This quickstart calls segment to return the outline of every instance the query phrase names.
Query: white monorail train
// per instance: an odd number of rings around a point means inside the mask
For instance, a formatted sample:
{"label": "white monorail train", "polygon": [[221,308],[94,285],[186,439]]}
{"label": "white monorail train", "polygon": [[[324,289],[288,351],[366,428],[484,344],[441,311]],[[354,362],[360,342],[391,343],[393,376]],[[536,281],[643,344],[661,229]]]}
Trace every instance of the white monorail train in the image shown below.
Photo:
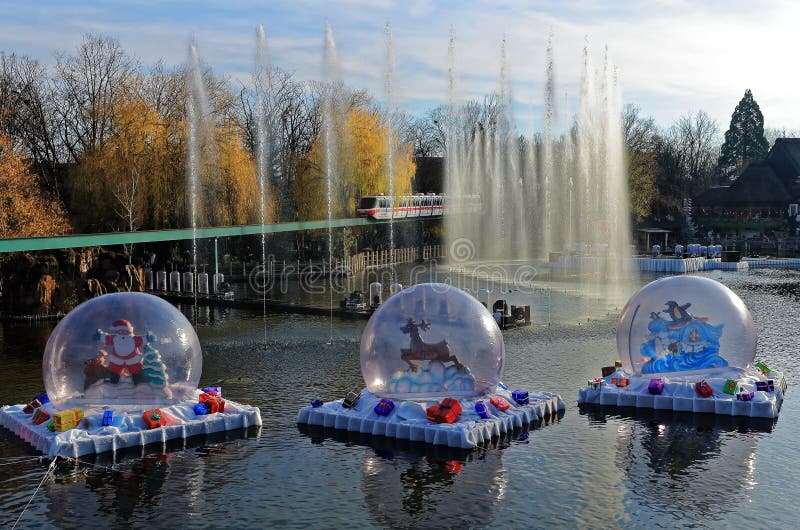
{"label": "white monorail train", "polygon": [[380,195],[365,196],[361,198],[357,210],[357,215],[361,217],[369,217],[373,219],[405,218],[439,216],[448,213],[472,213],[481,211],[481,201],[479,195],[472,195],[453,197],[442,194],[416,194],[397,197],[398,204],[394,204],[394,198],[390,196]]}

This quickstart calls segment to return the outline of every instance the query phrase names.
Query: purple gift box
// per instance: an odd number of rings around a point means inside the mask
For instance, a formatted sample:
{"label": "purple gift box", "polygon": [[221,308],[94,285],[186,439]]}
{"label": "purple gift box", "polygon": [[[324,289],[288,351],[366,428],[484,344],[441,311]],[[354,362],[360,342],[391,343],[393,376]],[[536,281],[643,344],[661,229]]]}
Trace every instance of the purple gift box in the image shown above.
{"label": "purple gift box", "polygon": [[525,405],[529,404],[529,395],[527,391],[521,390],[514,390],[512,393],[512,397],[517,404],[521,405]]}
{"label": "purple gift box", "polygon": [[650,380],[648,388],[649,393],[653,395],[658,395],[662,394],[664,387],[664,383],[662,379],[658,378],[655,378]]}
{"label": "purple gift box", "polygon": [[756,391],[773,392],[774,390],[774,380],[770,379],[765,381],[756,381]]}
{"label": "purple gift box", "polygon": [[737,400],[744,401],[751,401],[754,397],[755,393],[751,391],[752,392],[739,391],[736,395]]}
{"label": "purple gift box", "polygon": [[475,404],[475,410],[479,417],[483,419],[490,419],[490,414],[486,404],[483,400],[478,400]]}
{"label": "purple gift box", "polygon": [[374,410],[375,413],[381,416],[388,416],[392,412],[394,408],[394,404],[391,400],[385,399],[381,399],[379,403],[375,405]]}

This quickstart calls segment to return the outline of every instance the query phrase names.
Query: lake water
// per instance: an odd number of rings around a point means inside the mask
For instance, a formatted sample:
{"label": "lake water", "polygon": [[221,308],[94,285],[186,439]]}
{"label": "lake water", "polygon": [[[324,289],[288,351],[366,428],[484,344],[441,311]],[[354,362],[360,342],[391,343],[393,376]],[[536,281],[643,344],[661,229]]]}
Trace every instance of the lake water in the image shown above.
{"label": "lake water", "polygon": [[[534,293],[534,316],[541,324],[505,333],[507,358],[503,380],[513,388],[558,391],[568,405],[565,414],[527,432],[518,431],[472,453],[327,431],[299,429],[295,422],[297,411],[314,396],[338,400],[350,389],[363,387],[358,354],[360,334],[366,321],[334,321],[332,342],[327,318],[254,314],[244,312],[185,308],[196,324],[204,349],[203,384],[220,384],[227,399],[259,405],[265,425],[262,429],[234,433],[116,456],[84,457],[85,463],[61,463],[43,484],[19,523],[19,528],[131,528],[177,528],[550,527],[793,527],[800,512],[796,503],[800,473],[800,397],[797,392],[800,334],[800,272],[756,271],[745,273],[706,274],[730,286],[750,306],[759,332],[759,359],[785,373],[790,386],[778,422],[684,414],[578,410],[577,390],[615,358],[615,311],[594,299],[564,294],[560,288]],[[53,324],[22,325],[0,323],[0,404],[23,403],[41,390],[41,354]],[[13,524],[47,470],[48,463],[7,430],[0,437],[0,528]]]}

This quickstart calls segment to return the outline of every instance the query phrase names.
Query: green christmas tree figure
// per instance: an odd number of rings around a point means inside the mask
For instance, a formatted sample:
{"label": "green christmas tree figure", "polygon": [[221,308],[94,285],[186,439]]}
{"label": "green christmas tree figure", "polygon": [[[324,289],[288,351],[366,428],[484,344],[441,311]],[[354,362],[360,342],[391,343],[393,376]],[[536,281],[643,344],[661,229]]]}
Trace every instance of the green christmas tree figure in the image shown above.
{"label": "green christmas tree figure", "polygon": [[172,398],[172,394],[169,388],[169,377],[167,373],[167,369],[161,358],[160,353],[149,345],[146,345],[143,354],[143,369],[141,373],[143,377],[147,379],[151,385],[162,388],[167,398]]}

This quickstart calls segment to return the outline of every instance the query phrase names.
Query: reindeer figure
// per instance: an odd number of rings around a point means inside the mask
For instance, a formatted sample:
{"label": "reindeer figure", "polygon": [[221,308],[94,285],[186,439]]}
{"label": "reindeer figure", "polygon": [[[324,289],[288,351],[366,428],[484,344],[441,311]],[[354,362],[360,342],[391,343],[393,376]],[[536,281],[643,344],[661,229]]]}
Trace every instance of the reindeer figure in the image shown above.
{"label": "reindeer figure", "polygon": [[418,366],[411,362],[412,360],[419,361],[428,361],[437,360],[443,362],[453,362],[459,369],[464,367],[451,352],[447,340],[443,340],[437,343],[427,343],[423,341],[419,331],[428,331],[431,325],[423,319],[419,324],[412,318],[408,318],[406,325],[400,328],[403,333],[410,335],[410,347],[407,349],[401,349],[401,359],[408,364],[412,372],[418,372]]}

